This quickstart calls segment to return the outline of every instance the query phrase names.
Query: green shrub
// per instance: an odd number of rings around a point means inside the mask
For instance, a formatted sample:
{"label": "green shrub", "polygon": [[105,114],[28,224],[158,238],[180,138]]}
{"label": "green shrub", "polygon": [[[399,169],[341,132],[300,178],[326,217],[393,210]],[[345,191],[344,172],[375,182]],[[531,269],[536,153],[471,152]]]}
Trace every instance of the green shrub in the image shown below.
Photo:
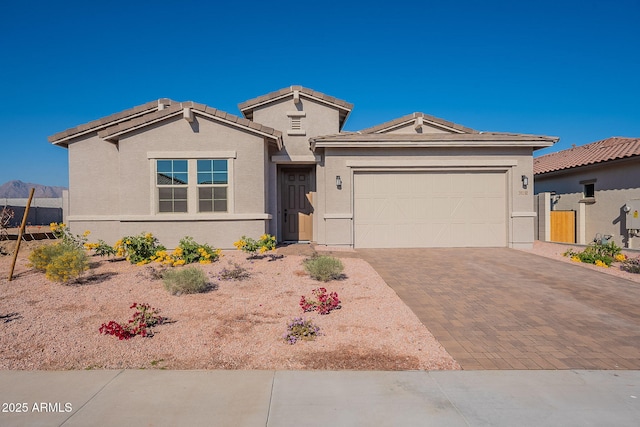
{"label": "green shrub", "polygon": [[325,282],[335,279],[341,279],[344,267],[342,263],[339,259],[325,255],[309,258],[304,261],[304,267],[311,277],[317,280]]}
{"label": "green shrub", "polygon": [[234,242],[234,246],[238,249],[250,254],[250,258],[254,258],[257,257],[256,253],[257,251],[261,255],[269,251],[275,251],[276,247],[276,237],[269,234],[263,234],[258,241],[251,238],[249,238],[243,235],[240,240]]}
{"label": "green shrub", "polygon": [[207,277],[203,270],[197,267],[189,267],[173,270],[168,270],[163,273],[163,281],[165,289],[174,295],[200,293],[205,292],[209,287]]}
{"label": "green shrub", "polygon": [[616,256],[617,255],[621,254],[621,248],[616,245],[615,242],[612,241],[606,244],[593,243],[587,246],[583,251],[579,252],[569,249],[562,255],[570,257],[572,260],[585,263],[610,266]]}
{"label": "green shrub", "polygon": [[135,236],[125,236],[114,244],[114,248],[116,252],[116,256],[124,256],[127,260],[133,264],[142,265],[149,263],[159,250],[160,251],[167,249],[159,243],[158,239],[154,237],[151,233],[142,233]]}
{"label": "green shrub", "polygon": [[61,242],[53,244],[41,246],[33,250],[29,256],[30,265],[37,270],[45,272],[46,277],[51,280],[59,282],[66,282],[76,278],[89,268],[87,256],[84,250],[72,244]]}

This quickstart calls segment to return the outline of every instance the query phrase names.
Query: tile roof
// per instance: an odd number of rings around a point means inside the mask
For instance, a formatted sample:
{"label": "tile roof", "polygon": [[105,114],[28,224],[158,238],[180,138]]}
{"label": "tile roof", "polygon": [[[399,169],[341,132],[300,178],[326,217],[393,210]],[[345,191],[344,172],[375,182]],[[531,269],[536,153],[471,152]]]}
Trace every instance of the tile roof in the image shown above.
{"label": "tile roof", "polygon": [[339,114],[339,129],[341,130],[353,108],[353,104],[349,103],[345,101],[302,86],[295,85],[260,96],[238,104],[238,108],[247,119],[253,120],[253,112],[256,107],[266,104],[270,102],[290,96],[296,91],[305,96],[309,97],[318,101],[326,103],[338,108]]}
{"label": "tile roof", "polygon": [[416,112],[375,126],[360,131],[360,133],[366,134],[379,133],[383,133],[401,125],[415,121],[418,117],[422,117],[425,122],[434,124],[438,127],[448,128],[459,133],[479,133],[476,130],[426,114],[419,112]]}
{"label": "tile roof", "polygon": [[150,112],[157,111],[160,104],[170,105],[176,102],[166,98],[162,98],[156,101],[153,101],[101,118],[60,132],[48,137],[48,141],[55,144],[67,145],[65,142],[78,136],[103,129],[123,121],[146,114]]}
{"label": "tile roof", "polygon": [[635,156],[640,156],[640,138],[611,137],[603,140],[541,156],[534,159],[534,175],[567,169]]}
{"label": "tile roof", "polygon": [[244,113],[245,110],[249,110],[258,105],[283,97],[296,91],[298,91],[311,97],[322,100],[340,107],[346,110],[353,110],[353,104],[347,102],[314,90],[297,85],[294,85],[289,87],[278,90],[246,101],[238,104],[238,108]]}
{"label": "tile roof", "polygon": [[[51,136],[47,139],[52,143],[67,146],[69,140],[95,131],[102,138],[112,140],[123,134],[135,129],[182,113],[185,108],[190,108],[212,118],[227,122],[233,125],[246,128],[254,132],[265,134],[275,140],[280,148],[282,141],[282,133],[274,129],[202,104],[190,101],[186,102],[176,102],[165,98],[151,102],[69,129]],[[159,109],[161,104],[163,108]]]}
{"label": "tile roof", "polygon": [[199,103],[189,101],[187,102],[175,103],[164,109],[155,111],[151,113],[133,119],[125,122],[118,123],[99,132],[99,136],[106,139],[125,133],[136,128],[165,119],[167,117],[182,113],[185,108],[190,108],[205,115],[225,121],[243,127],[272,136],[275,139],[280,139],[283,134],[279,131],[274,129],[251,121]]}
{"label": "tile roof", "polygon": [[462,133],[415,133],[410,134],[390,133],[373,133],[365,134],[358,132],[315,137],[310,139],[312,150],[316,147],[366,147],[370,146],[391,147],[410,147],[479,146],[503,146],[507,145],[526,146],[537,148],[547,147],[558,141],[558,137],[535,135],[490,132]]}

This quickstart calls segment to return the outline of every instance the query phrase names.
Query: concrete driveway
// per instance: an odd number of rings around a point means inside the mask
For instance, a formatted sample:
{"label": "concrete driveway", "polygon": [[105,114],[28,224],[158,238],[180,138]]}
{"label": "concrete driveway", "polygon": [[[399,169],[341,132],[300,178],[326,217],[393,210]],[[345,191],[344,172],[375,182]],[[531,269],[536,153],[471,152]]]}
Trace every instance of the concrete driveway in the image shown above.
{"label": "concrete driveway", "polygon": [[507,248],[443,248],[439,249],[362,249],[357,251],[383,278],[415,313],[446,349],[466,370],[481,369],[640,369],[640,284],[574,265]]}

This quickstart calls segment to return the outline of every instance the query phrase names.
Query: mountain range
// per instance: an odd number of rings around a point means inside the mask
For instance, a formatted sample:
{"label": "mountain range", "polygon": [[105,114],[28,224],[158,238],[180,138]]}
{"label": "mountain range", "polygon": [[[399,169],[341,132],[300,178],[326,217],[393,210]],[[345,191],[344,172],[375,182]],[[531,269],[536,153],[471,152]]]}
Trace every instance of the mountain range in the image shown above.
{"label": "mountain range", "polygon": [[49,186],[39,184],[27,183],[18,180],[14,180],[5,183],[0,186],[0,198],[29,198],[29,193],[31,188],[35,188],[34,194],[34,198],[57,198],[62,197],[62,191],[67,189],[65,187]]}

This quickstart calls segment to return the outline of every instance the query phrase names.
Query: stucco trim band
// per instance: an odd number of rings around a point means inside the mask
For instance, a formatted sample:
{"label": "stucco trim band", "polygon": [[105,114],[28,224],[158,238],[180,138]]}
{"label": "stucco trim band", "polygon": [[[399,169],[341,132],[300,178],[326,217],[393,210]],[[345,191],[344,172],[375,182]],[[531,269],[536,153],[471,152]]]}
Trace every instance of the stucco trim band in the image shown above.
{"label": "stucco trim band", "polygon": [[349,213],[326,213],[328,214],[324,214],[323,218],[326,219],[353,219],[353,214]]}
{"label": "stucco trim band", "polygon": [[511,215],[512,218],[519,217],[537,217],[537,213],[535,212],[512,212]]}
{"label": "stucco trim band", "polygon": [[200,159],[209,158],[237,158],[237,151],[180,151],[178,152],[147,152],[147,159],[195,159],[202,158]]}
{"label": "stucco trim band", "polygon": [[178,215],[172,214],[142,215],[74,215],[68,217],[68,221],[112,221],[135,222],[163,222],[167,221],[176,222],[203,221],[228,221],[261,220],[271,220],[273,215],[264,213],[253,213],[251,214],[218,214],[214,215],[206,214],[193,215],[183,214]]}
{"label": "stucco trim band", "polygon": [[424,160],[377,160],[373,161],[367,160],[349,160],[345,163],[347,167],[358,168],[370,167],[371,168],[398,167],[512,167],[517,166],[518,162],[516,159],[426,159]]}

